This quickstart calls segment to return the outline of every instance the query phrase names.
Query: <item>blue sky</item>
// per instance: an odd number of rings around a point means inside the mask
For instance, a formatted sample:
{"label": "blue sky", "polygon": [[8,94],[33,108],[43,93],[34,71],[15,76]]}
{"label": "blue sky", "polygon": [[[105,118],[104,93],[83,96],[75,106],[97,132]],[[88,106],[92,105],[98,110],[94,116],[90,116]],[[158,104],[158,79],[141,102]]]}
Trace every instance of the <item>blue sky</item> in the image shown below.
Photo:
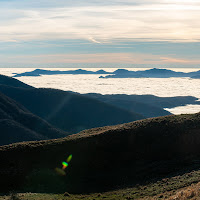
{"label": "blue sky", "polygon": [[200,67],[200,62],[200,1],[198,0],[109,0],[104,2],[92,0],[61,0],[57,1],[53,0],[38,0],[34,1],[20,0],[0,0],[0,67],[37,67],[76,67],[77,65],[97,67],[104,66],[113,67],[117,66],[132,67],[142,66],[179,67]]}

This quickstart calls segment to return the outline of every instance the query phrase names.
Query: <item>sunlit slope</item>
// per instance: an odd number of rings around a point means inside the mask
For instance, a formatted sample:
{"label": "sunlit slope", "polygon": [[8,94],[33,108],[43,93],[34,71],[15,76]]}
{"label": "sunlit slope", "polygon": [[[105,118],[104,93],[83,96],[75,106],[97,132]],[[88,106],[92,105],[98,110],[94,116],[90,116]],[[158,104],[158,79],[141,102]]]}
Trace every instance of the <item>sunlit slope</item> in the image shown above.
{"label": "sunlit slope", "polygon": [[68,134],[63,131],[59,130],[53,127],[45,121],[29,112],[29,111],[19,104],[13,100],[1,93],[0,94],[0,145],[10,144],[11,143],[25,141],[48,139],[63,137],[67,135]]}
{"label": "sunlit slope", "polygon": [[[121,187],[125,187],[143,182],[162,178],[176,172],[187,170],[191,170],[199,166],[198,162],[200,154],[200,114],[188,115],[170,116],[143,120],[121,125],[93,129],[84,131],[79,134],[73,135],[66,138],[48,141],[44,141],[18,144],[0,147],[0,163],[4,163],[0,167],[0,175],[3,179],[0,179],[0,184],[5,186],[1,190],[11,189],[18,186],[27,191],[37,192],[41,187],[37,187],[37,183],[43,184],[43,190],[52,190],[48,192],[66,191],[73,192],[86,192],[105,190]],[[54,168],[61,167],[61,162],[65,160],[70,153],[74,156],[70,163],[65,177],[60,177],[55,174]],[[45,183],[44,178],[45,176],[47,181]],[[26,175],[29,178],[25,179]]]}

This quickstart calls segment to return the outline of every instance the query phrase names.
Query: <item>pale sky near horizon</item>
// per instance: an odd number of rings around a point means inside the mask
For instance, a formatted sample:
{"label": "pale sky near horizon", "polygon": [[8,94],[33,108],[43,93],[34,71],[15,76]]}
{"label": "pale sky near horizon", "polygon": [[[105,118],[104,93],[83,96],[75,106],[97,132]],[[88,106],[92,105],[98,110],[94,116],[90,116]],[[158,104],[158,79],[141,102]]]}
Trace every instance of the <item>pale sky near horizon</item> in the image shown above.
{"label": "pale sky near horizon", "polygon": [[200,67],[200,0],[108,0],[104,2],[92,0],[58,0],[38,0],[34,1],[20,0],[0,0],[0,67],[6,66],[13,67],[28,67],[35,66],[48,67],[69,66],[71,67],[76,64],[90,65],[98,67],[103,64],[109,67],[113,67],[117,64],[128,66],[150,66],[150,65],[170,67]]}

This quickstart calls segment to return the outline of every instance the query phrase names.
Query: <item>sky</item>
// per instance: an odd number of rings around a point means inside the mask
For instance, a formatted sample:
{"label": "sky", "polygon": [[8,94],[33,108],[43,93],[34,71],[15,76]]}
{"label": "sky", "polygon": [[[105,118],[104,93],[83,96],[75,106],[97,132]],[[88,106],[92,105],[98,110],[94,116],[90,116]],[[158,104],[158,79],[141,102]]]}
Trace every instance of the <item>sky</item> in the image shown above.
{"label": "sky", "polygon": [[0,0],[0,67],[75,67],[79,66],[88,67],[149,67],[153,66],[158,67],[187,67],[200,68],[200,0],[108,0],[104,2],[95,0],[37,0],[33,1],[23,0]]}

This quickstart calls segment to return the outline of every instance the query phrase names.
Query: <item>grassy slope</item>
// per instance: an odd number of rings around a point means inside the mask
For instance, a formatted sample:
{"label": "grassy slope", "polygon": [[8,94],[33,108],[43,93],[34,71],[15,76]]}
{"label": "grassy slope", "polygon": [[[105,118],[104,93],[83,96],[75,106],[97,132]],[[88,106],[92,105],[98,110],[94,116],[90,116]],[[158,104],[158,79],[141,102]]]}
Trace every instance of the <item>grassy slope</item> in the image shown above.
{"label": "grassy slope", "polygon": [[[79,134],[56,140],[24,143],[0,147],[0,174],[1,178],[0,183],[5,187],[0,190],[10,189],[19,185],[24,186],[23,177],[27,176],[28,178],[24,179],[26,183],[26,191],[38,192],[62,192],[67,189],[70,192],[90,192],[110,190],[121,187],[133,186],[136,184],[146,184],[146,180],[155,182],[176,172],[183,173],[187,170],[191,171],[198,168],[200,162],[198,159],[200,155],[199,144],[200,146],[200,114],[193,115],[188,115],[170,116],[143,120],[121,125],[93,129],[84,131]],[[54,172],[54,168],[61,166],[60,164],[71,152],[73,155],[73,159],[68,168],[66,177],[57,177]],[[37,185],[38,182],[43,185],[42,187]],[[42,181],[41,176],[45,178]]]}
{"label": "grassy slope", "polygon": [[[99,193],[83,194],[72,194],[66,193],[58,194],[36,193],[23,193],[15,194],[22,200],[42,200],[46,199],[51,200],[79,200],[83,199],[88,200],[99,200],[103,199],[108,200],[114,200],[141,199],[151,200],[162,199],[171,199],[169,200],[180,199],[184,200],[187,199],[199,199],[200,197],[199,186],[200,188],[200,183],[198,183],[200,179],[200,169],[195,171],[189,172],[182,175],[174,176],[160,180],[156,182],[148,183],[144,185],[138,185],[134,187],[130,187],[128,188]],[[10,195],[0,195],[0,200],[10,200]]]}

